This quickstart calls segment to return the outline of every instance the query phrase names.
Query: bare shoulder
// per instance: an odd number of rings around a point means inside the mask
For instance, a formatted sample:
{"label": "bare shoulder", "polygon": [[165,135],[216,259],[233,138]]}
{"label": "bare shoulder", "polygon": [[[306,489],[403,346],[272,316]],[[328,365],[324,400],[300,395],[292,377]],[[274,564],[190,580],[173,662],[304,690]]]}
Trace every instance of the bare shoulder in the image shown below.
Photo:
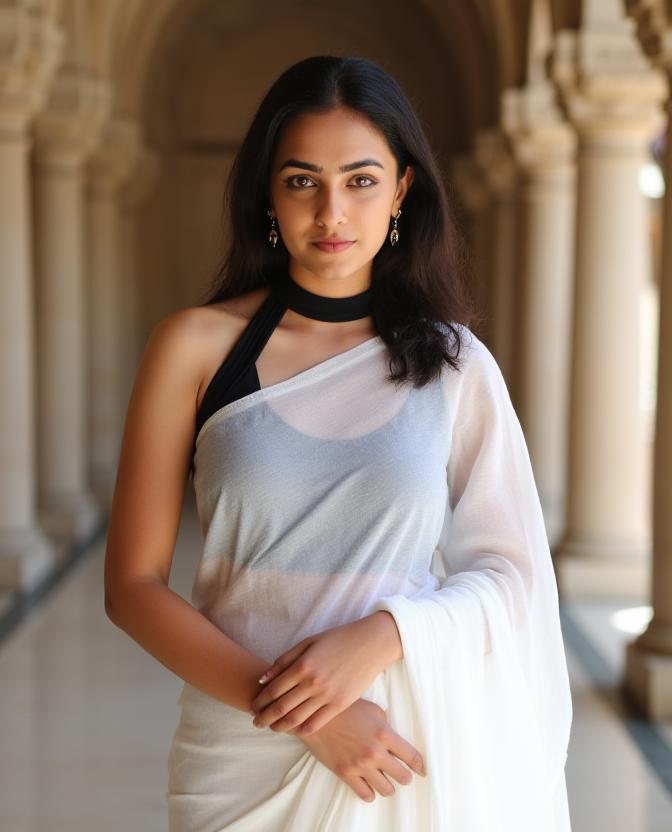
{"label": "bare shoulder", "polygon": [[138,367],[127,411],[108,530],[105,572],[106,607],[109,615],[116,615],[114,599],[123,595],[123,589],[130,581],[158,578],[167,583],[178,529],[185,486],[193,448],[196,393],[207,367],[221,362],[221,354],[245,326],[246,319],[263,298],[263,292],[256,291],[226,304],[181,309],[162,318],[151,331]]}
{"label": "bare shoulder", "polygon": [[208,338],[217,335],[223,336],[226,341],[226,331],[239,332],[250,320],[270,291],[268,287],[261,287],[236,297],[212,304],[183,308],[169,314],[159,321],[153,331],[161,331],[170,339]]}
{"label": "bare shoulder", "polygon": [[[270,291],[269,287],[264,286],[223,301],[205,306],[190,307],[182,309],[168,316],[160,322],[159,326],[173,333],[172,337],[190,357],[196,388],[196,409],[200,406],[202,396],[217,369],[229,353]],[[167,335],[169,341],[172,335]]]}

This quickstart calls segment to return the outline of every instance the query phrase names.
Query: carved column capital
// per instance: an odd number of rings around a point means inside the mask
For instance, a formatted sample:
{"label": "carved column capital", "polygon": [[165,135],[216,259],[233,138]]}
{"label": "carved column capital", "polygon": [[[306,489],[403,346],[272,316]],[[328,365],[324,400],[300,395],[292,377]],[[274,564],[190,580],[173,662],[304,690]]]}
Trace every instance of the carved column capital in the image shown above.
{"label": "carved column capital", "polygon": [[510,145],[507,137],[501,129],[496,128],[479,131],[475,138],[474,158],[476,164],[481,170],[484,183],[491,195],[497,197],[510,193],[516,183],[516,168]]}
{"label": "carved column capital", "polygon": [[642,51],[635,34],[633,21],[624,18],[603,25],[598,21],[591,22],[579,32],[564,30],[557,33],[553,57],[552,72],[568,116],[584,143],[599,143],[601,152],[610,150],[616,153],[626,153],[634,151],[664,126],[665,114],[662,105],[668,94],[668,83],[664,72],[652,66]]}
{"label": "carved column capital", "polygon": [[624,0],[624,4],[629,17],[635,22],[638,39],[645,54],[649,56],[653,62],[670,75],[672,71],[672,26],[666,9],[668,5],[660,0]]}
{"label": "carved column capital", "polygon": [[18,138],[23,136],[32,118],[42,105],[51,79],[61,59],[63,44],[63,34],[52,18],[36,3],[18,2],[8,6],[4,2],[0,11],[0,138]]}
{"label": "carved column capital", "polygon": [[57,75],[49,91],[45,106],[37,116],[34,127],[35,147],[38,163],[53,165],[79,165],[93,152],[101,137],[103,126],[109,115],[111,103],[111,95],[108,83],[75,68],[63,68]]}
{"label": "carved column capital", "polygon": [[141,151],[141,132],[137,121],[119,115],[106,124],[101,137],[101,141],[88,162],[88,173],[89,187],[93,193],[106,193],[115,192],[127,181],[133,170]]}
{"label": "carved column capital", "polygon": [[576,133],[565,120],[557,104],[555,90],[549,82],[544,82],[529,85],[523,88],[504,90],[502,97],[502,119],[503,129],[509,138],[516,161],[523,171],[538,174],[566,167],[574,161],[577,142]]}

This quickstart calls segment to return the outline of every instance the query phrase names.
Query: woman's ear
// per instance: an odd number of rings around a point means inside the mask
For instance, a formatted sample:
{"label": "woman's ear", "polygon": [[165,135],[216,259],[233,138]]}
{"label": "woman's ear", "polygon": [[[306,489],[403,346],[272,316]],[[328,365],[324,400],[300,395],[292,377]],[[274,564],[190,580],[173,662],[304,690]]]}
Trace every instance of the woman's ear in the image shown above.
{"label": "woman's ear", "polygon": [[396,206],[393,213],[396,214],[396,213],[413,182],[414,176],[414,172],[412,166],[407,166],[404,173],[399,181],[395,201]]}

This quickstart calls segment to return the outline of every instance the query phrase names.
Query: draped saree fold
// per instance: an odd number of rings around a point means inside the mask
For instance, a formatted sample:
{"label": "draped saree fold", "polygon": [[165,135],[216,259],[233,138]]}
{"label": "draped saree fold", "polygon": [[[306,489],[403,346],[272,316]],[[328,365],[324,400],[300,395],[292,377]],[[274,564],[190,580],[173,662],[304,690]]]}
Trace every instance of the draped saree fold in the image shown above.
{"label": "draped saree fold", "polygon": [[197,440],[195,487],[205,546],[192,591],[192,603],[232,638],[269,662],[306,636],[385,608],[394,616],[402,642],[404,658],[386,667],[362,695],[383,707],[391,727],[422,751],[428,773],[367,804],[316,758],[296,736],[253,728],[251,717],[185,684],[180,699],[182,714],[171,745],[167,797],[171,832],[410,832],[567,832],[570,828],[564,770],[573,715],[559,615],[557,588],[539,499],[523,434],[497,363],[485,345],[464,326],[464,355],[460,372],[446,366],[439,379],[422,388],[397,388],[385,379],[386,349],[376,337],[286,380],[226,406],[207,421]]}

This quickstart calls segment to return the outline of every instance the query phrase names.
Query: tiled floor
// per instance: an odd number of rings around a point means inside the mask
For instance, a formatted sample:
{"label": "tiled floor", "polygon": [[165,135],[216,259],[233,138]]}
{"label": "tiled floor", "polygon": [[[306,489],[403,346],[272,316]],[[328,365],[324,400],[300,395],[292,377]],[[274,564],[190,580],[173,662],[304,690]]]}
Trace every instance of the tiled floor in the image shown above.
{"label": "tiled floor", "polygon": [[[573,832],[670,832],[672,828],[672,792],[647,760],[647,744],[653,741],[646,735],[637,743],[628,727],[640,720],[625,710],[613,681],[605,686],[603,674],[616,680],[616,662],[606,665],[601,675],[590,646],[611,642],[611,649],[603,654],[610,654],[622,664],[621,654],[613,648],[620,636],[608,625],[615,606],[603,603],[593,605],[569,603],[564,606],[564,619],[586,628],[572,638],[564,634],[571,681],[574,715],[566,773]],[[672,753],[668,726],[646,724],[667,746],[668,786]]]}
{"label": "tiled floor", "polygon": [[[103,602],[103,545],[102,541],[48,594],[0,646],[0,831],[5,832],[166,832],[165,796],[167,751],[180,712],[176,702],[182,682],[105,617]],[[622,644],[634,635],[617,631],[611,624],[612,613],[628,604],[567,604],[563,606],[563,625],[573,692],[574,718],[567,773],[573,832],[671,832],[672,822],[672,725],[643,724],[623,709],[613,684],[622,661]],[[188,508],[182,520],[170,585],[187,599],[199,552],[200,536],[193,511]],[[647,743],[655,745],[661,771],[654,769]]]}

